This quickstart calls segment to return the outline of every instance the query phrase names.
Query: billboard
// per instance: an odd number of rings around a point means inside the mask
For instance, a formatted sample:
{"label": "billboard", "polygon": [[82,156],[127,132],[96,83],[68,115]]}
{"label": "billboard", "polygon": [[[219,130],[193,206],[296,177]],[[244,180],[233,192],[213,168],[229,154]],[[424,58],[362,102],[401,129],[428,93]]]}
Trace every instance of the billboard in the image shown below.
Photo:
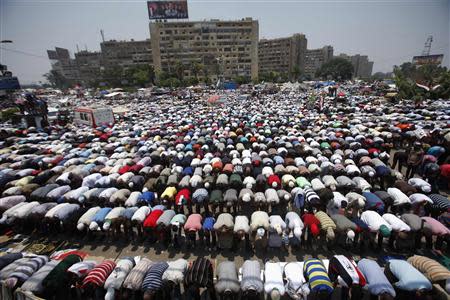
{"label": "billboard", "polygon": [[436,55],[430,55],[414,56],[412,62],[417,65],[439,65],[442,63],[444,54],[438,54]]}
{"label": "billboard", "polygon": [[188,18],[187,0],[154,0],[152,1],[148,1],[147,4],[149,16],[150,20],[161,19],[183,19]]}

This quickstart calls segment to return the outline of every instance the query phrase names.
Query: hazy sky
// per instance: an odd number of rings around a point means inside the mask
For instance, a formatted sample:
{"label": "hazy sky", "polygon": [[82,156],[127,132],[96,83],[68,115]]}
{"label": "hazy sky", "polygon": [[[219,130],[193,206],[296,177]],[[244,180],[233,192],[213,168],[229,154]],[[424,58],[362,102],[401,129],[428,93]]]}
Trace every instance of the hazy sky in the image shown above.
{"label": "hazy sky", "polygon": [[[260,38],[270,38],[287,36],[297,32],[306,34],[309,49],[320,47],[327,44],[334,46],[335,53],[366,54],[374,63],[374,71],[391,71],[393,65],[412,60],[411,56],[421,54],[427,36],[433,34],[432,53],[445,53],[444,65],[449,66],[450,16],[449,0],[357,0],[351,1],[329,0],[262,0],[256,1],[234,0],[188,0],[190,21],[215,18],[233,20],[249,16],[259,20]],[[99,50],[101,38],[99,30],[104,29],[106,39],[149,39],[148,16],[146,1],[104,0],[53,1],[49,0],[0,0],[0,39],[12,39],[14,44],[0,44],[1,47],[24,52],[30,55],[0,49],[0,62],[7,65],[9,69],[19,76],[22,83],[36,82],[42,79],[42,75],[50,70],[50,64],[46,56],[46,50],[56,46],[68,48],[72,54],[76,51],[76,45],[84,49],[86,45],[89,50]]]}

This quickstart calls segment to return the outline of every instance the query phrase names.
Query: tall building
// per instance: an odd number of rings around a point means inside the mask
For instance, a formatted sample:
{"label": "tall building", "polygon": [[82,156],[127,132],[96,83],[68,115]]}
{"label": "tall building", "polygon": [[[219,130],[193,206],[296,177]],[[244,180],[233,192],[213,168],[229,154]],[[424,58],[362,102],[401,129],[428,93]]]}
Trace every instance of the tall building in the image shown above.
{"label": "tall building", "polygon": [[78,80],[79,76],[79,72],[77,64],[75,59],[71,58],[70,55],[69,50],[64,48],[55,47],[55,50],[47,50],[48,57],[52,66],[52,70],[54,70],[70,81],[74,81]]}
{"label": "tall building", "polygon": [[126,68],[135,65],[152,64],[152,57],[151,44],[150,40],[146,40],[136,41],[132,39],[129,41],[117,41],[115,40],[105,41],[100,44],[101,51],[103,60],[103,66],[108,67],[118,65]]}
{"label": "tall building", "polygon": [[102,65],[102,57],[101,52],[87,51],[80,51],[75,54],[75,62],[77,66],[78,70],[78,74],[80,83],[84,84],[93,81],[97,80],[100,76],[101,69]]}
{"label": "tall building", "polygon": [[[183,71],[183,76],[188,77],[198,76],[199,70],[193,70],[192,65],[197,64],[203,66],[202,74],[212,79],[216,79],[222,76],[226,79],[232,79],[238,76],[257,79],[258,75],[258,36],[259,28],[258,21],[251,18],[247,18],[237,21],[222,21],[218,20],[202,21],[150,22],[151,43],[154,68],[157,74],[162,71],[172,73]],[[179,68],[182,63],[183,69]]]}
{"label": "tall building", "polygon": [[304,34],[294,34],[293,36],[284,38],[270,39],[263,39],[259,41],[258,52],[259,74],[272,72],[276,72],[290,76],[294,74],[297,70],[300,74],[305,72],[305,60],[307,45],[307,40]]}
{"label": "tall building", "polygon": [[311,79],[316,78],[316,73],[319,68],[325,63],[329,61],[333,58],[333,46],[328,45],[321,48],[315,49],[310,49],[306,50],[305,63],[305,75]]}
{"label": "tall building", "polygon": [[372,73],[373,66],[373,62],[368,60],[368,56],[358,54],[350,56],[346,54],[341,54],[337,57],[343,58],[351,62],[353,66],[354,70],[353,77],[356,78],[361,78],[363,79],[371,77]]}

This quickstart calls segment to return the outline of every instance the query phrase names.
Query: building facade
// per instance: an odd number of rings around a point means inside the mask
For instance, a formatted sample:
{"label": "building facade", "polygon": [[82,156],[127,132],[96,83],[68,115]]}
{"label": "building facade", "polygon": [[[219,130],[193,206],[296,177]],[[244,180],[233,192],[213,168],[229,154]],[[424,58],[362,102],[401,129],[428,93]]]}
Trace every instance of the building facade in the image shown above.
{"label": "building facade", "polygon": [[[218,20],[202,21],[150,22],[151,45],[153,58],[153,63],[156,73],[164,72],[172,74],[182,72],[182,76],[187,77],[205,76],[214,80],[223,76],[226,81],[240,76],[253,79],[258,79],[258,21],[251,18],[246,18],[239,21],[222,21]],[[202,71],[192,66],[201,66]]]}
{"label": "building facade", "polygon": [[305,76],[310,79],[316,78],[316,73],[319,68],[325,63],[329,61],[333,58],[333,54],[334,50],[332,46],[328,45],[321,48],[315,49],[310,49],[306,50],[305,61]]}
{"label": "building facade", "polygon": [[68,49],[57,47],[53,50],[47,50],[48,57],[50,61],[52,69],[60,74],[65,78],[70,81],[77,81],[79,78],[79,72],[77,64],[74,58],[70,58],[70,54]]}
{"label": "building facade", "polygon": [[373,68],[373,62],[369,60],[367,55],[362,55],[358,54],[350,56],[350,55],[345,54],[341,54],[337,57],[343,58],[351,62],[353,66],[354,70],[353,77],[356,78],[366,79],[371,77]]}
{"label": "building facade", "polygon": [[305,70],[305,60],[307,45],[307,40],[304,34],[294,34],[293,36],[284,38],[270,39],[263,39],[259,41],[258,52],[259,74],[262,74],[272,72],[276,72],[290,76],[295,75],[300,76]]}
{"label": "building facade", "polygon": [[129,41],[117,41],[115,40],[105,41],[100,44],[101,52],[103,60],[102,64],[105,67],[117,66],[117,65],[121,66],[125,68],[134,66],[135,65],[152,64],[152,58],[151,43],[149,39],[146,40],[136,41],[132,39]]}

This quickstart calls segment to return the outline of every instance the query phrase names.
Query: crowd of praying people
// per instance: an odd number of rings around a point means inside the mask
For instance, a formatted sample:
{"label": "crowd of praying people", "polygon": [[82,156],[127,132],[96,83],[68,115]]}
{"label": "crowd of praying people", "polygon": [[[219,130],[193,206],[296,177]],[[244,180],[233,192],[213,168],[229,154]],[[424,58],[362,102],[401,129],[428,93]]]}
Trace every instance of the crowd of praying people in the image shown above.
{"label": "crowd of praying people", "polygon": [[[226,103],[213,105],[204,100],[164,100],[129,102],[130,114],[112,125],[93,128],[72,125],[22,129],[2,126],[0,137],[0,229],[35,233],[43,235],[63,234],[74,238],[104,236],[115,240],[121,238],[188,251],[201,247],[212,251],[243,250],[256,253],[290,248],[292,252],[321,247],[331,250],[338,246],[362,253],[368,249],[385,249],[413,254],[421,248],[448,251],[449,243],[450,130],[449,102],[431,103],[423,109],[416,109],[412,103],[399,105],[360,100],[336,105],[330,101],[324,103],[325,109],[305,109],[305,97],[279,94],[261,95],[243,101],[230,94]],[[359,287],[368,286],[371,294],[388,298],[399,294],[409,298],[409,292],[431,295],[433,279],[425,273],[421,260],[389,260],[382,271],[375,261],[364,259],[357,262],[339,254],[325,263],[318,259],[286,264],[266,262],[264,276],[249,276],[257,282],[245,285],[245,271],[261,274],[261,265],[246,260],[240,272],[232,262],[222,262],[215,271],[204,258],[192,261],[154,262],[147,259],[124,258],[117,261],[105,261],[98,265],[70,256],[57,263],[47,257],[24,257],[14,261],[33,264],[34,273],[48,266],[41,292],[51,298],[67,290],[66,286],[72,286],[97,299],[111,296],[108,274],[121,277],[111,285],[127,295],[138,291],[146,299],[172,299],[173,287],[191,281],[185,289],[197,296],[199,287],[233,298],[239,293],[260,295],[263,291],[273,299],[286,294],[297,300],[311,295],[326,300],[337,283],[343,288],[343,295],[351,291],[352,299],[358,299]],[[173,282],[164,278],[172,263],[182,265],[183,273]],[[55,270],[64,270],[64,284],[47,285],[49,279]],[[1,276],[11,287],[19,287],[25,280],[6,274]],[[207,275],[189,274],[190,266],[198,263]],[[126,284],[136,267],[141,279]],[[448,292],[447,277],[436,281]],[[382,288],[371,288],[371,282],[383,280]]]}

